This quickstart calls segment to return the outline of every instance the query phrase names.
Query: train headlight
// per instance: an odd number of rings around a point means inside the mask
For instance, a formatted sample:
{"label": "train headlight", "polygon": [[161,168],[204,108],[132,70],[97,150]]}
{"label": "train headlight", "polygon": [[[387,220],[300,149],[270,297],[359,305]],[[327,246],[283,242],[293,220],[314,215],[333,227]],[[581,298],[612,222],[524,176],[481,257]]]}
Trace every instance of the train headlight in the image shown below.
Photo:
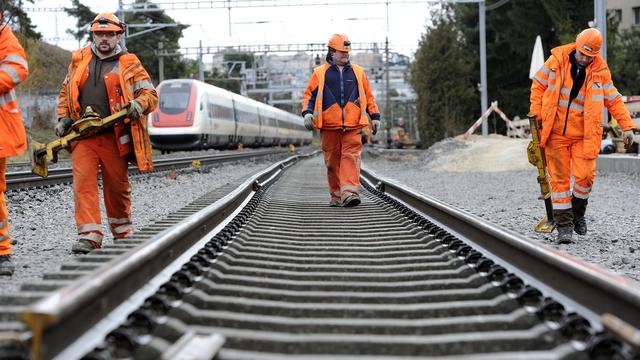
{"label": "train headlight", "polygon": [[154,112],[152,116],[153,122],[157,122],[155,123],[159,122],[159,114],[156,112]]}
{"label": "train headlight", "polygon": [[186,119],[188,121],[192,121],[193,119],[193,114],[190,110],[187,114]]}

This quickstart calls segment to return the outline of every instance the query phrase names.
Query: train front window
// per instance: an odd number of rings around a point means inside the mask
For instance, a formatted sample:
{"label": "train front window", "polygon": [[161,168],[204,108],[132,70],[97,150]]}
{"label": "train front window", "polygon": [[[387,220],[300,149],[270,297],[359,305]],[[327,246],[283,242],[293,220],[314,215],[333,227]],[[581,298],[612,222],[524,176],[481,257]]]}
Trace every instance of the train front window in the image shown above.
{"label": "train front window", "polygon": [[166,114],[178,114],[186,111],[190,97],[192,84],[188,83],[170,83],[163,86],[160,91],[160,111]]}

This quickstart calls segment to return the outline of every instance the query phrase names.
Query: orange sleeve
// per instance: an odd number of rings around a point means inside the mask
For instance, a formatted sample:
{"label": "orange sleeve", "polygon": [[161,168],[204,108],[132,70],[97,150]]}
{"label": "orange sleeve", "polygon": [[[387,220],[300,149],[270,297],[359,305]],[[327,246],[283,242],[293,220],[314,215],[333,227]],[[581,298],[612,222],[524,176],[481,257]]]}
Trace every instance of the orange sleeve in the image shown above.
{"label": "orange sleeve", "polygon": [[616,120],[624,131],[632,129],[636,126],[635,125],[631,118],[628,110],[622,100],[622,96],[618,91],[614,85],[609,71],[607,70],[603,86],[604,94],[604,104],[607,109]]}
{"label": "orange sleeve", "polygon": [[156,109],[158,102],[158,95],[153,85],[147,72],[140,63],[139,70],[135,74],[133,78],[133,91],[135,100],[140,102],[144,110],[144,114],[148,114]]}
{"label": "orange sleeve", "polygon": [[544,93],[549,86],[550,77],[550,74],[557,68],[555,59],[551,56],[536,73],[532,81],[530,92],[530,114],[536,114],[538,118],[540,118],[542,109],[542,100]]}
{"label": "orange sleeve", "polygon": [[69,66],[67,75],[63,81],[60,91],[58,101],[57,111],[57,115],[58,119],[65,117],[70,117],[72,111],[69,109],[68,96],[68,89],[67,85],[70,79],[72,72],[72,67],[73,63],[69,65]]}
{"label": "orange sleeve", "polygon": [[366,98],[367,104],[367,112],[372,119],[379,120],[380,116],[379,109],[372,91],[368,78],[364,72],[363,74],[363,86]]}
{"label": "orange sleeve", "polygon": [[306,88],[303,95],[301,107],[303,117],[307,113],[313,113],[314,111],[315,100],[318,92],[319,81],[315,70],[311,76],[309,80]]}
{"label": "orange sleeve", "polygon": [[4,94],[15,88],[18,84],[25,80],[29,73],[27,59],[23,48],[8,26],[5,26],[3,30],[0,34],[0,94]]}

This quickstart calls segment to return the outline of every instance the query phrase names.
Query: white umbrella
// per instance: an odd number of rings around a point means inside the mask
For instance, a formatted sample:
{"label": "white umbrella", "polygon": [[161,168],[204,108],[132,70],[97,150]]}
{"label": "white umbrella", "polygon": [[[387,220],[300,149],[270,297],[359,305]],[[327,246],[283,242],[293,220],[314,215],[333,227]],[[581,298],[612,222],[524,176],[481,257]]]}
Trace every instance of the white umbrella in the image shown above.
{"label": "white umbrella", "polygon": [[541,37],[538,35],[536,38],[532,55],[531,62],[529,77],[532,80],[535,75],[535,73],[541,68],[544,63],[544,55],[541,41]]}

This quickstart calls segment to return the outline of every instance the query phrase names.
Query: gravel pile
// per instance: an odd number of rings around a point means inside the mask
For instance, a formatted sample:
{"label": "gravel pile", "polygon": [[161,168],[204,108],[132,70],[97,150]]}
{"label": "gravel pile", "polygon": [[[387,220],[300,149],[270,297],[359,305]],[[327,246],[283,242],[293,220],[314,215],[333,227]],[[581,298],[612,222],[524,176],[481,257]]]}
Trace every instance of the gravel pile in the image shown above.
{"label": "gravel pile", "polygon": [[[590,198],[586,216],[589,232],[584,237],[574,234],[574,244],[559,245],[554,242],[555,234],[538,234],[533,231],[534,226],[545,213],[544,204],[538,198],[540,190],[536,180],[537,172],[530,164],[528,169],[523,171],[521,162],[526,162],[526,153],[522,153],[522,145],[517,142],[505,141],[511,145],[501,147],[493,145],[494,151],[508,151],[519,154],[513,159],[494,165],[490,151],[481,158],[467,162],[467,170],[459,165],[465,163],[464,159],[472,157],[473,146],[454,145],[463,141],[458,138],[446,140],[437,145],[451,152],[445,153],[435,150],[427,150],[422,154],[410,153],[404,158],[396,152],[390,155],[381,154],[363,155],[363,166],[383,176],[397,180],[424,194],[438,199],[521,234],[533,240],[558,249],[577,257],[635,280],[640,281],[640,175],[620,173],[598,173]],[[493,171],[498,165],[507,168],[511,161],[513,170]],[[454,164],[455,171],[447,170],[447,162]],[[526,144],[526,140],[521,140],[522,144]],[[484,140],[474,139],[480,143]],[[511,149],[504,148],[512,145]],[[479,171],[482,166],[485,170]]]}
{"label": "gravel pile", "polygon": [[[10,216],[12,237],[19,242],[14,245],[12,258],[17,270],[12,277],[0,276],[0,294],[17,292],[22,282],[38,281],[44,273],[58,270],[60,265],[79,255],[72,254],[70,248],[76,236],[73,193],[71,185],[59,185],[41,189],[6,192]],[[261,161],[230,163],[198,170],[188,169],[162,173],[155,173],[131,176],[132,192],[132,209],[134,232],[178,210],[206,193],[229,183],[238,183],[247,177],[269,166],[272,162],[268,158]],[[108,228],[101,196],[103,230],[105,234],[104,244],[110,244],[113,240]]]}

